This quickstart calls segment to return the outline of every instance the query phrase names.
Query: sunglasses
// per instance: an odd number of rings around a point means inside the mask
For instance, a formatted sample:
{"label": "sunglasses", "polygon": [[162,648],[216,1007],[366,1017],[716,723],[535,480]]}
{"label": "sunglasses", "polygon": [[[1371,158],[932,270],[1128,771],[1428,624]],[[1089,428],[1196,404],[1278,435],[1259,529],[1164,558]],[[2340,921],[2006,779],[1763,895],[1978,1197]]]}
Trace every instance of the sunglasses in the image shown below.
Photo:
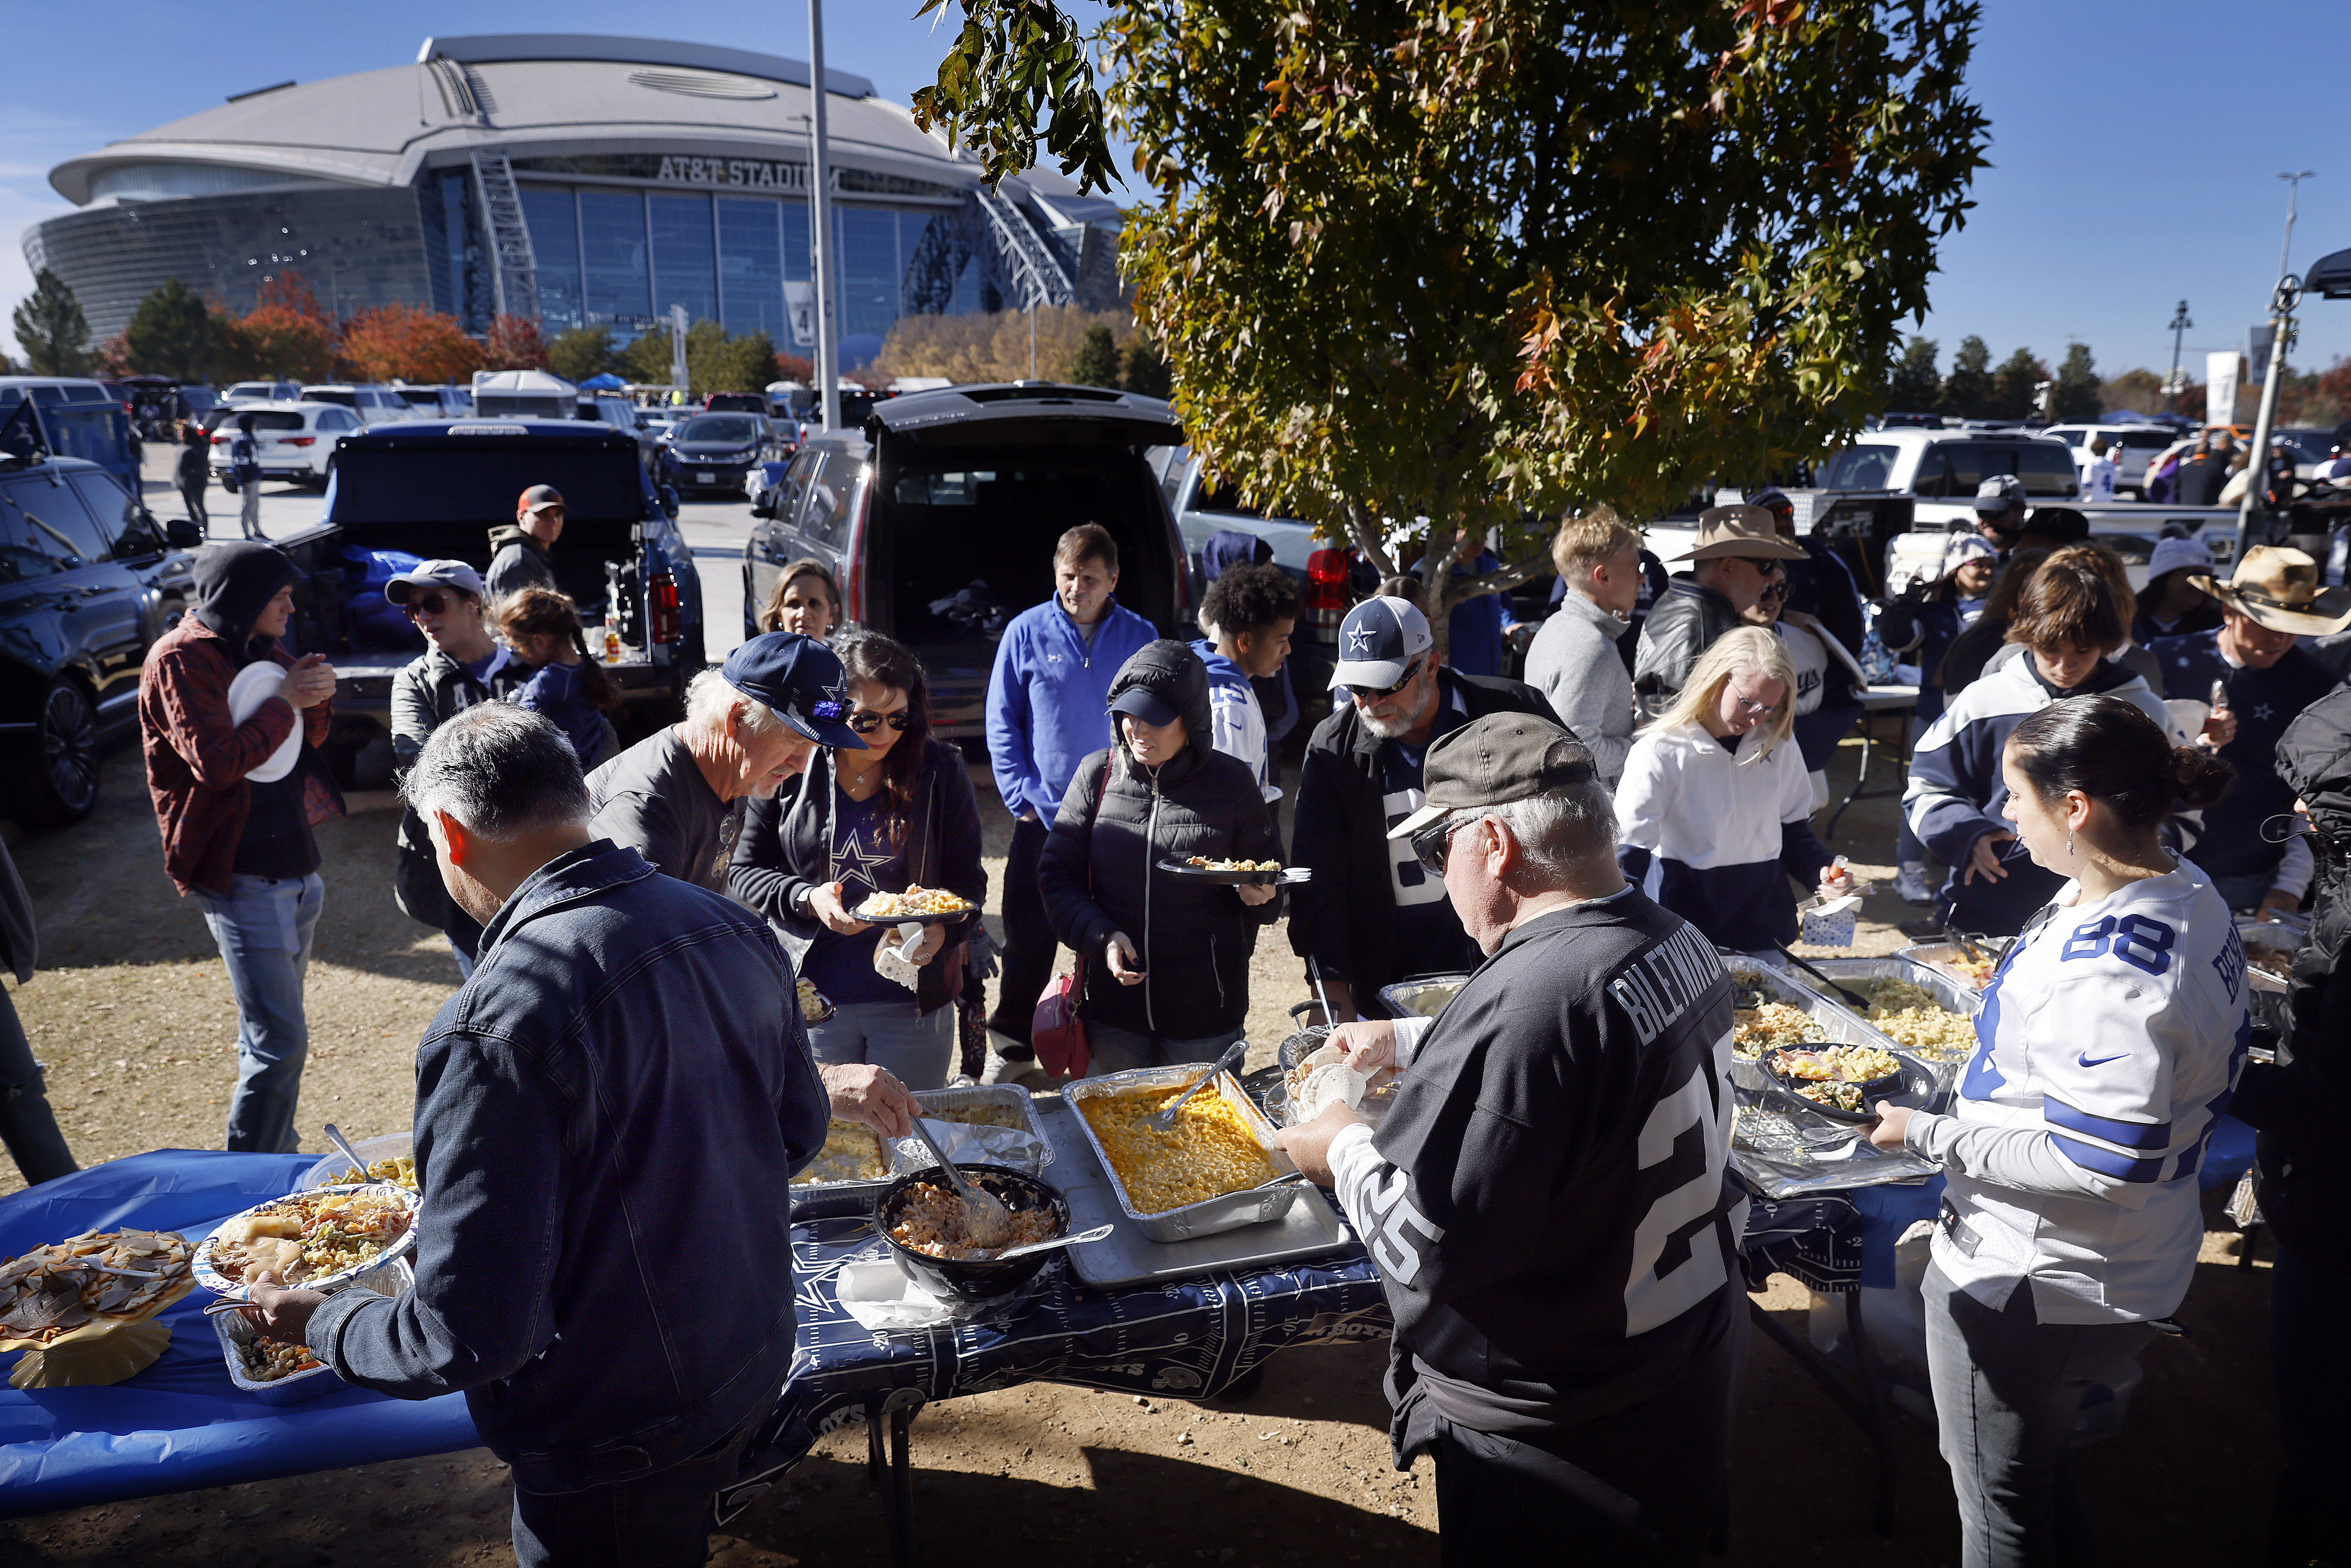
{"label": "sunglasses", "polygon": [[1418,676],[1426,656],[1415,657],[1407,667],[1402,678],[1393,685],[1383,688],[1374,688],[1350,685],[1346,688],[1358,703],[1374,702],[1397,694],[1412,684]]}
{"label": "sunglasses", "polygon": [[852,730],[861,735],[873,733],[886,722],[893,731],[903,734],[910,728],[914,721],[911,713],[903,709],[885,716],[863,711],[856,712],[846,721]]}
{"label": "sunglasses", "polygon": [[1442,819],[1414,833],[1406,841],[1419,863],[1433,875],[1442,877],[1446,869],[1451,836],[1460,829],[1472,825],[1478,819],[1449,823]]}
{"label": "sunglasses", "polygon": [[429,591],[412,595],[404,608],[412,616],[420,612],[426,614],[440,615],[452,605],[454,595],[438,591]]}

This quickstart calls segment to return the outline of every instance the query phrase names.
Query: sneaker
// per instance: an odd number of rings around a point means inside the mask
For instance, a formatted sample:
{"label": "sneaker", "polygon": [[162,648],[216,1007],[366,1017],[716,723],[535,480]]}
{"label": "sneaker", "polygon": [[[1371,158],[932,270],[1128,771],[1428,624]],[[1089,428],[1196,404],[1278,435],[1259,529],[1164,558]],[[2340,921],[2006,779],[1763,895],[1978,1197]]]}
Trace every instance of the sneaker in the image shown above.
{"label": "sneaker", "polygon": [[987,1058],[979,1081],[983,1084],[1014,1083],[1041,1071],[1033,1049],[990,1030]]}
{"label": "sneaker", "polygon": [[1904,901],[1914,905],[1925,905],[1933,903],[1935,894],[1926,880],[1926,868],[1923,862],[1905,862],[1899,866],[1893,886],[1896,895]]}

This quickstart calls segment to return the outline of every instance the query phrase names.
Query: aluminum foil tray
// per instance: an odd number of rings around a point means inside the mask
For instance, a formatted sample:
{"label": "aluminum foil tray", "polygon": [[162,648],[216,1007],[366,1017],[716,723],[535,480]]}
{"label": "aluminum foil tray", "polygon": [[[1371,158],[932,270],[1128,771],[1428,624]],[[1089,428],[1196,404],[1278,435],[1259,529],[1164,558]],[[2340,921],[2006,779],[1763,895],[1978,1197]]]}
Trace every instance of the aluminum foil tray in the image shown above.
{"label": "aluminum foil tray", "polygon": [[[1181,1088],[1196,1081],[1207,1063],[1137,1070],[1072,1082],[1063,1087],[1062,1095],[1075,1112],[1079,1131],[1106,1175],[1122,1213],[1152,1240],[1165,1243],[1180,1242],[1278,1219],[1288,1214],[1302,1190],[1298,1184],[1232,1193],[1155,1214],[1138,1212],[1081,1109],[1084,1102],[1142,1089]],[[1211,1091],[1222,1095],[1268,1153],[1276,1175],[1294,1174],[1296,1166],[1275,1143],[1275,1129],[1229,1071],[1219,1075]]]}
{"label": "aluminum foil tray", "polygon": [[[1970,1019],[1980,1007],[1980,995],[1946,971],[1898,956],[1815,960],[1815,967],[1831,978],[1858,991],[1857,980],[1889,978],[1908,981],[1931,992],[1947,1010]],[[1938,1088],[1950,1088],[1969,1059],[1967,1054],[1947,1062],[1911,1051],[1935,1071]],[[1842,1000],[1830,993],[1826,999],[1842,1007]],[[1896,1041],[1896,1050],[1908,1050]]]}
{"label": "aluminum foil tray", "polygon": [[[350,1387],[329,1367],[322,1366],[276,1380],[257,1381],[246,1376],[239,1350],[253,1340],[256,1332],[239,1312],[223,1312],[210,1319],[223,1349],[227,1373],[235,1388],[262,1404],[287,1406]],[[363,1272],[338,1289],[359,1288],[389,1296],[402,1293],[413,1283],[413,1270],[404,1258]],[[349,1162],[338,1156],[337,1163],[347,1168]]]}
{"label": "aluminum foil tray", "polygon": [[[1899,1045],[1860,1019],[1848,1009],[1802,983],[1797,976],[1747,954],[1725,953],[1720,958],[1735,989],[1751,988],[1762,992],[1767,998],[1790,1005],[1813,1016],[1823,1027],[1826,1042],[1876,1047],[1908,1057]],[[1731,1072],[1734,1086],[1750,1093],[1789,1098],[1761,1069],[1760,1061],[1734,1057]]]}
{"label": "aluminum foil tray", "polygon": [[1470,977],[1466,972],[1417,977],[1379,988],[1378,997],[1395,1017],[1436,1017]]}
{"label": "aluminum foil tray", "polygon": [[[1897,949],[1894,956],[1908,959],[1944,976],[1958,984],[1980,994],[1981,988],[1954,968],[1946,968],[1945,965],[1964,966],[1967,961],[1963,953],[1949,942],[1935,942],[1907,946]],[[1996,962],[2005,950],[2009,938],[1977,939],[1977,948]]]}
{"label": "aluminum foil tray", "polygon": [[[2235,922],[2242,943],[2249,953],[2257,948],[2293,954],[2307,942],[2307,927],[2289,923],[2240,918]],[[2288,979],[2247,964],[2247,984],[2253,989],[2283,996],[2289,989]]]}
{"label": "aluminum foil tray", "polygon": [[[1014,1083],[949,1088],[915,1092],[914,1097],[927,1112],[948,1111],[980,1105],[1001,1105],[1013,1110],[1042,1151],[1033,1161],[1017,1162],[1012,1166],[1034,1175],[1054,1160],[1054,1152],[1037,1111],[1035,1099],[1029,1091]],[[893,1173],[902,1175],[936,1164],[919,1141],[910,1137],[889,1143],[886,1151]]]}

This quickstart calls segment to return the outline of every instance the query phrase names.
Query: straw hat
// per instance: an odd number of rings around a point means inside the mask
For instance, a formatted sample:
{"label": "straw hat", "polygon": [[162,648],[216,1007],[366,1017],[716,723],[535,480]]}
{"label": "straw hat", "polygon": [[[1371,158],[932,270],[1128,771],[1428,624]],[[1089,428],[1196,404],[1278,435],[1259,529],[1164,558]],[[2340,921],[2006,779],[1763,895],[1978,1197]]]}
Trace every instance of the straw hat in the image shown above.
{"label": "straw hat", "polygon": [[1807,552],[1800,546],[1781,539],[1773,513],[1759,506],[1733,505],[1710,508],[1701,513],[1694,548],[1674,559],[1698,560],[1735,556],[1752,559],[1804,559]]}
{"label": "straw hat", "polygon": [[2322,589],[2318,564],[2309,554],[2288,548],[2261,546],[2250,549],[2228,582],[2218,581],[2209,574],[2191,575],[2187,580],[2266,629],[2298,635],[2332,635],[2351,626],[2351,588]]}

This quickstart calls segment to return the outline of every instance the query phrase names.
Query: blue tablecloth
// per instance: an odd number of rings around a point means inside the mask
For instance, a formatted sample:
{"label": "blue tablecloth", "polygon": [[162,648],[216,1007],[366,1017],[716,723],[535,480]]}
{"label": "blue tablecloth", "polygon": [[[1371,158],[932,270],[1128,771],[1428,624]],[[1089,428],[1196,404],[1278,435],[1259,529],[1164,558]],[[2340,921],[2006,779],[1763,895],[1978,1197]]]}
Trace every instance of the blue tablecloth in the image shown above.
{"label": "blue tablecloth", "polygon": [[[833,1280],[843,1261],[874,1245],[853,1221],[820,1221],[794,1228],[799,1341],[792,1375],[757,1462],[769,1469],[798,1459],[817,1434],[862,1416],[874,1394],[910,1388],[930,1401],[1041,1380],[1183,1396],[1216,1391],[1287,1345],[1386,1335],[1390,1321],[1374,1269],[1360,1248],[1276,1270],[1203,1276],[1109,1291],[1084,1288],[1057,1261],[1012,1308],[976,1320],[895,1334],[865,1330],[838,1304]],[[288,1407],[259,1406],[231,1385],[200,1289],[163,1316],[174,1330],[171,1349],[148,1371],[115,1387],[19,1391],[0,1387],[0,1517],[468,1448],[480,1442],[460,1396],[412,1403],[350,1389]],[[289,1190],[314,1158],[162,1150],[94,1168],[0,1201],[0,1258],[81,1231],[130,1227],[202,1232],[227,1215]]]}

